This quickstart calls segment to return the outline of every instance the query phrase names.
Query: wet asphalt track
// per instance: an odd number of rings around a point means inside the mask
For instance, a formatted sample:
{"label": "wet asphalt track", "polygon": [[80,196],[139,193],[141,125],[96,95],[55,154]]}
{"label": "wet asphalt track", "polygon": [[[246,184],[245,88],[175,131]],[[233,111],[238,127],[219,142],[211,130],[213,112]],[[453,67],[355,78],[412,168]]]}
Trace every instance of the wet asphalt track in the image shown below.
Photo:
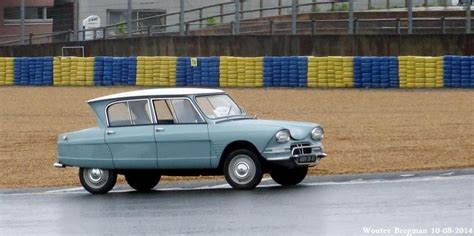
{"label": "wet asphalt track", "polygon": [[[270,180],[266,180],[254,191],[233,191],[224,182],[203,182],[187,184],[158,186],[156,191],[145,193],[133,192],[125,186],[120,186],[107,195],[89,195],[79,188],[63,189],[0,190],[0,235],[127,235],[131,234],[170,235],[334,235],[365,235],[363,227],[382,228],[391,231],[387,234],[371,234],[375,235],[411,235],[407,233],[396,233],[397,228],[401,230],[427,230],[428,234],[411,234],[415,235],[433,235],[432,228],[446,231],[450,229],[454,231],[457,227],[474,228],[474,169],[469,170],[379,174],[320,177],[309,177],[300,186],[283,188],[278,186]],[[474,235],[474,234],[440,234],[434,235]]]}

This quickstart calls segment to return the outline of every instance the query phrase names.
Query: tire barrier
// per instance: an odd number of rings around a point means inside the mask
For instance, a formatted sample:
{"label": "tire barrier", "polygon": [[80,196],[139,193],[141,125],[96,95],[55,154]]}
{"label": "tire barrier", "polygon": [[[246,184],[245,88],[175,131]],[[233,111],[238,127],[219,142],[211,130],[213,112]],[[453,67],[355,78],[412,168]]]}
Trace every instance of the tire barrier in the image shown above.
{"label": "tire barrier", "polygon": [[389,57],[315,57],[311,56],[259,57],[182,57],[154,56],[124,57],[27,57],[12,58],[0,57],[0,85],[59,86],[133,86],[182,87],[186,86],[201,87],[297,87],[324,88],[474,88],[474,56],[458,56],[449,55],[441,57],[425,57],[411,56]]}
{"label": "tire barrier", "polygon": [[426,57],[404,56],[398,57],[399,63],[399,84],[400,88],[439,88],[443,87],[443,57]]}
{"label": "tire barrier", "polygon": [[398,73],[398,62],[397,57],[354,57],[354,82],[353,86],[356,88],[399,88]]}
{"label": "tire barrier", "polygon": [[292,57],[264,57],[263,60],[263,85],[266,87],[307,87],[308,57],[298,56],[300,57],[294,56]]}
{"label": "tire barrier", "polygon": [[139,56],[136,59],[135,68],[137,69],[133,71],[133,63],[128,65],[129,70],[130,74],[130,80],[129,84],[133,84],[133,72],[135,71],[136,75],[136,85],[141,86],[156,86],[163,87],[176,86],[177,62],[177,57],[157,57]]}
{"label": "tire barrier", "polygon": [[53,84],[56,86],[94,86],[94,73],[95,72],[94,61],[97,59],[93,57],[55,57],[53,63],[54,69],[53,76],[54,74]]}
{"label": "tire barrier", "polygon": [[308,80],[307,85],[308,87],[331,88],[348,88],[353,87],[353,76],[354,72],[353,67],[353,57],[308,57]]}
{"label": "tire barrier", "polygon": [[443,71],[444,87],[451,88],[474,88],[474,56],[469,57],[467,56],[445,56],[444,59]]}
{"label": "tire barrier", "polygon": [[3,85],[13,85],[14,83],[14,58],[1,58],[0,56],[0,86]]}

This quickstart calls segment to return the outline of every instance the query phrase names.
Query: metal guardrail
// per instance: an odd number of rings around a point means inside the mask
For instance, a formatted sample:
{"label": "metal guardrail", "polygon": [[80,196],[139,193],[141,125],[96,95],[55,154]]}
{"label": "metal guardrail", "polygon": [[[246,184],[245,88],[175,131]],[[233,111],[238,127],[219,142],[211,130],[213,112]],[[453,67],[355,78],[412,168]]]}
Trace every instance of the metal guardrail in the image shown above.
{"label": "metal guardrail", "polygon": [[[108,25],[100,28],[79,30],[75,32],[67,31],[44,34],[30,34],[27,43],[32,44],[36,42],[53,41],[74,41],[86,39],[86,34],[92,35],[91,39],[112,39],[116,38],[159,35],[167,34],[176,35],[198,35],[212,29],[228,28],[221,30],[225,34],[272,34],[285,32],[291,34],[307,34],[308,30],[300,25],[310,24],[311,34],[325,33],[317,31],[325,24],[329,25],[339,23],[345,24],[345,28],[341,26],[331,28],[339,31],[345,29],[347,34],[354,34],[363,32],[368,28],[360,25],[364,23],[379,22],[379,31],[386,32],[389,27],[385,26],[380,22],[393,22],[394,33],[413,33],[413,30],[420,31],[423,27],[412,24],[418,21],[437,21],[441,22],[439,29],[443,34],[455,28],[457,33],[471,33],[471,1],[466,1],[466,18],[414,18],[412,13],[413,9],[413,0],[405,0],[408,18],[376,19],[360,19],[354,18],[354,0],[313,0],[309,3],[300,4],[298,0],[292,0],[292,5],[282,5],[282,0],[275,1],[278,6],[268,7],[263,7],[263,0],[260,0],[259,8],[243,10],[244,3],[239,0],[232,1],[185,10],[180,6],[180,11],[137,19],[122,23]],[[335,10],[336,4],[348,4],[347,19],[302,21],[297,19],[297,15],[301,7],[311,6],[312,8],[329,3],[331,10]],[[283,9],[291,9],[291,21],[259,21],[267,11],[277,11],[280,16]],[[250,23],[243,20],[244,14],[259,12],[259,17],[252,21],[253,25],[258,23],[261,29],[263,25],[268,24],[268,29],[248,30]],[[164,24],[158,25],[138,26],[135,31],[128,29],[132,23],[137,23],[158,18]],[[204,16],[203,11],[215,8],[219,8],[219,14]],[[206,20],[219,18],[221,23],[214,26],[203,24]],[[199,17],[185,22],[184,15],[198,12]],[[179,23],[167,24],[167,17],[179,16]],[[446,24],[453,21],[464,21],[464,27],[457,26],[453,27]],[[2,45],[21,43],[20,39],[0,43]],[[224,24],[224,17],[234,16],[235,20]],[[230,12],[225,12],[225,6],[234,5],[234,10]],[[391,6],[390,0],[385,0],[387,8]],[[172,27],[179,28],[179,31],[168,31]],[[372,27],[371,32],[377,33],[377,27]],[[368,0],[368,6],[370,9],[373,0]],[[425,6],[429,6],[427,0],[425,0]],[[3,37],[14,37],[14,35],[2,36]],[[278,26],[285,25],[282,30]],[[117,32],[119,28],[122,28],[122,32]],[[448,1],[444,0],[446,7]],[[125,25],[127,30],[123,32]],[[324,30],[330,31],[330,27]],[[19,39],[21,35],[16,35]]]}

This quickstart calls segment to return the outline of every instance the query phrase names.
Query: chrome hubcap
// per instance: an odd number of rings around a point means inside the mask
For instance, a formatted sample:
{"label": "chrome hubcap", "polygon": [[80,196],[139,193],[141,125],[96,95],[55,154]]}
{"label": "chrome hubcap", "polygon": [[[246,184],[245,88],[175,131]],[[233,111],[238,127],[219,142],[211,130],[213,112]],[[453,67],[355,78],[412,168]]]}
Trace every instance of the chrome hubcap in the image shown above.
{"label": "chrome hubcap", "polygon": [[92,188],[101,188],[105,185],[109,178],[109,172],[110,171],[96,168],[91,168],[93,169],[85,169],[83,173],[84,179],[87,185]]}
{"label": "chrome hubcap", "polygon": [[89,177],[91,181],[96,183],[100,182],[100,179],[101,181],[103,175],[103,171],[100,169],[92,169],[89,173]]}
{"label": "chrome hubcap", "polygon": [[256,174],[256,167],[254,162],[252,158],[246,155],[242,154],[242,155],[235,156],[231,161],[229,167],[229,175],[233,182],[240,184],[246,184],[252,181],[254,178]]}
{"label": "chrome hubcap", "polygon": [[240,178],[244,178],[249,173],[249,169],[250,169],[248,164],[244,162],[240,162],[236,164],[235,174]]}

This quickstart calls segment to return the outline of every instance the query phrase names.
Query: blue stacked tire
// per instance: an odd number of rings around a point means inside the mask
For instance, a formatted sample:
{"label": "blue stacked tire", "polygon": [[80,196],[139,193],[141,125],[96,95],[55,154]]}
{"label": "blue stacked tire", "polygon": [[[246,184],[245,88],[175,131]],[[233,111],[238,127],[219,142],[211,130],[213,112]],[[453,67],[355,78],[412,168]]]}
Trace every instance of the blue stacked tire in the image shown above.
{"label": "blue stacked tire", "polygon": [[308,57],[304,56],[300,56],[299,58],[298,56],[298,87],[307,87],[308,69]]}
{"label": "blue stacked tire", "polygon": [[451,83],[453,88],[460,88],[461,86],[461,57],[459,56],[453,56],[452,58]]}
{"label": "blue stacked tire", "polygon": [[108,86],[113,85],[113,82],[112,78],[113,74],[112,75],[113,69],[113,58],[111,57],[104,57],[104,62],[103,81],[103,85]]}
{"label": "blue stacked tire", "polygon": [[49,86],[53,85],[53,57],[44,57],[43,60],[43,69],[42,84],[45,85]]}
{"label": "blue stacked tire", "polygon": [[22,64],[22,58],[14,58],[14,83],[15,85],[19,85],[21,80]]}
{"label": "blue stacked tire", "polygon": [[289,72],[288,70],[289,78],[289,86],[292,87],[297,87],[298,85],[298,57],[293,56],[288,58],[289,64]]}
{"label": "blue stacked tire", "polygon": [[377,58],[379,59],[375,61],[379,61],[380,65],[379,64],[380,78],[380,88],[389,88],[390,86],[389,67],[389,58],[387,57],[380,57],[382,58]]}
{"label": "blue stacked tire", "polygon": [[30,59],[28,58],[24,58],[22,62],[21,76],[20,85],[29,85],[30,77],[30,70],[33,70],[34,68],[35,67],[30,67]]}
{"label": "blue stacked tire", "polygon": [[220,65],[219,57],[210,57],[209,60],[208,64],[209,66],[208,70],[209,76],[209,87],[219,87],[219,63]]}
{"label": "blue stacked tire", "polygon": [[453,57],[451,56],[444,56],[443,59],[443,83],[444,87],[448,88],[452,88],[453,87],[452,82],[452,61]]}
{"label": "blue stacked tire", "polygon": [[104,85],[103,81],[104,73],[104,57],[98,56],[99,57],[95,57],[94,68],[94,85],[99,86],[100,86]]}
{"label": "blue stacked tire", "polygon": [[122,58],[118,57],[114,57],[113,59],[112,66],[112,85],[116,86],[117,85],[122,85]]}
{"label": "blue stacked tire", "polygon": [[177,87],[181,87],[186,86],[187,78],[187,72],[186,74],[187,69],[187,65],[186,61],[190,59],[186,58],[187,57],[179,57],[177,58],[176,71],[176,85]]}
{"label": "blue stacked tire", "polygon": [[191,58],[186,58],[186,86],[194,86],[194,79],[193,81],[194,72],[193,67],[191,65]]}
{"label": "blue stacked tire", "polygon": [[354,74],[353,87],[356,88],[361,88],[363,87],[362,74],[361,64],[362,58],[360,57],[354,57],[353,60],[353,76]]}
{"label": "blue stacked tire", "polygon": [[193,86],[202,86],[202,63],[203,61],[198,58],[197,59],[197,66],[191,67],[192,73],[192,82]]}
{"label": "blue stacked tire", "polygon": [[273,86],[276,87],[281,87],[282,85],[282,65],[283,61],[284,61],[282,57],[273,57]]}
{"label": "blue stacked tire", "polygon": [[33,84],[37,86],[41,86],[43,82],[43,58],[39,57],[38,58],[34,58],[34,63],[35,67],[34,74],[34,80]]}
{"label": "blue stacked tire", "polygon": [[120,85],[128,85],[128,70],[129,66],[128,59],[127,57],[123,57],[121,58],[120,59],[120,65],[121,63],[120,72]]}
{"label": "blue stacked tire", "polygon": [[372,59],[369,57],[361,57],[361,73],[362,87],[365,88],[371,88],[372,86]]}
{"label": "blue stacked tire", "polygon": [[399,86],[399,75],[398,70],[399,72],[398,62],[398,58],[393,56],[388,58],[389,62],[389,80],[390,88],[398,88]]}
{"label": "blue stacked tire", "polygon": [[128,59],[127,57],[128,63],[128,68],[127,83],[129,86],[133,86],[136,85],[136,81],[137,63],[137,58],[135,57],[129,57]]}
{"label": "blue stacked tire", "polygon": [[263,60],[263,79],[264,87],[273,87],[273,57],[264,57]]}
{"label": "blue stacked tire", "polygon": [[193,79],[200,80],[199,86],[208,87],[209,87],[210,80],[209,69],[209,59],[204,57],[200,58],[197,59],[201,62],[199,66],[200,68],[201,74],[201,78],[195,78]]}
{"label": "blue stacked tire", "polygon": [[280,87],[289,87],[290,85],[290,57],[281,57],[280,66],[281,64],[281,70]]}
{"label": "blue stacked tire", "polygon": [[469,88],[470,86],[471,77],[470,72],[470,57],[466,56],[462,56],[464,57],[461,57],[461,87],[464,88]]}
{"label": "blue stacked tire", "polygon": [[470,87],[473,88],[474,88],[474,56],[470,56]]}

